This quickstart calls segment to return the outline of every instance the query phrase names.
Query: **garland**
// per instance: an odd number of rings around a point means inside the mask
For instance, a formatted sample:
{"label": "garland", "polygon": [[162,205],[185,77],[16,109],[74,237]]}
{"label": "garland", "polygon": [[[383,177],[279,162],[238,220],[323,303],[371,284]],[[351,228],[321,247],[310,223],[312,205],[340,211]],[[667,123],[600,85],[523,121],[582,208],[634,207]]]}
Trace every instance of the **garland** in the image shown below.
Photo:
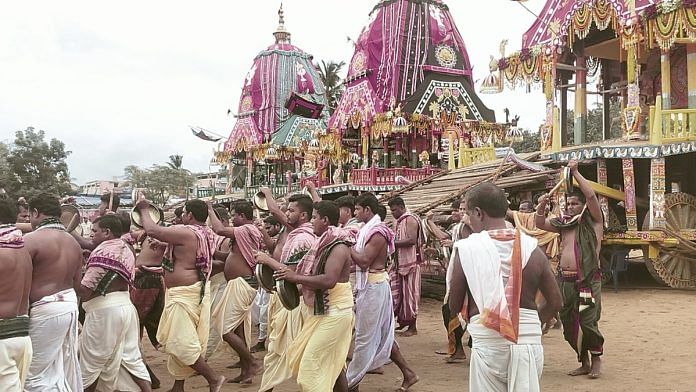
{"label": "garland", "polygon": [[696,38],[696,9],[690,7],[696,7],[696,2],[685,2],[681,4],[684,8],[668,9],[668,12],[657,7],[653,6],[647,9],[643,16],[647,23],[648,36],[651,47],[656,43],[660,49],[665,50],[670,49],[678,38]]}
{"label": "garland", "polygon": [[37,226],[35,230],[35,231],[41,229],[52,229],[61,230],[65,231],[66,229],[64,225],[60,219],[56,217],[50,217],[41,221]]}

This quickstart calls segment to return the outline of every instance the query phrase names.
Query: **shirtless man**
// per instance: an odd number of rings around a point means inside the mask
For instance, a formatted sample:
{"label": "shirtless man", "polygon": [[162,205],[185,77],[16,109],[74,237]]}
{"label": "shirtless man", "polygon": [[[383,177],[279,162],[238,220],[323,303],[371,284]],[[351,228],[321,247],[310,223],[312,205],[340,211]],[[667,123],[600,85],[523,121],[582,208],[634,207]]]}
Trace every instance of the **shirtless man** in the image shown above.
{"label": "shirtless man", "polygon": [[164,228],[156,224],[146,212],[150,204],[147,200],[141,199],[136,205],[140,212],[146,234],[170,245],[161,266],[167,271],[164,276],[166,286],[165,303],[156,338],[162,345],[164,351],[169,354],[168,369],[175,379],[172,391],[183,392],[185,379],[197,372],[206,378],[211,392],[219,392],[226,378],[218,375],[207,363],[204,357],[209,332],[210,312],[209,284],[205,284],[210,275],[213,253],[213,232],[205,226],[208,215],[208,206],[201,200],[191,200],[186,202],[182,215],[182,224]]}
{"label": "shirtless man", "polygon": [[256,266],[255,255],[260,249],[261,245],[262,235],[258,229],[253,223],[253,208],[250,202],[239,201],[231,205],[231,221],[234,227],[226,227],[213,212],[213,206],[209,204],[209,215],[212,227],[215,233],[231,240],[231,248],[224,265],[224,275],[227,282],[219,304],[212,309],[213,319],[217,321],[214,327],[228,345],[240,356],[241,374],[230,382],[245,384],[251,383],[254,376],[260,370],[260,366],[249,350],[251,337],[251,309],[258,287],[254,272]]}
{"label": "shirtless man", "polygon": [[351,257],[360,269],[356,273],[357,296],[355,306],[356,319],[355,326],[354,349],[352,359],[347,368],[347,377],[348,385],[351,390],[357,390],[359,383],[367,372],[387,364],[390,359],[398,366],[403,375],[403,381],[399,390],[404,392],[420,380],[402,355],[394,338],[393,306],[389,278],[385,268],[388,255],[394,252],[394,233],[384,224],[376,213],[379,203],[372,193],[364,193],[356,198],[355,213],[357,220],[364,224],[359,232],[356,245],[351,248]]}
{"label": "shirtless man", "polygon": [[[160,345],[156,337],[157,331],[164,306],[165,287],[163,278],[164,272],[161,264],[167,244],[148,236],[143,241],[140,252],[136,258],[136,269],[134,286],[130,293],[131,300],[138,313],[141,339],[144,328],[153,347],[159,349]],[[160,381],[146,362],[145,363],[151,380],[152,388],[157,390],[160,386]]]}
{"label": "shirtless man", "polygon": [[7,392],[22,392],[32,355],[32,348],[29,336],[29,321],[28,310],[32,273],[32,261],[25,247],[21,231],[14,226],[17,213],[14,203],[7,199],[0,199],[0,383]]}
{"label": "shirtless man", "polygon": [[[470,368],[469,390],[498,392],[523,390],[533,392],[540,390],[539,382],[543,368],[542,325],[550,321],[560,306],[560,294],[548,260],[535,239],[517,230],[508,228],[505,219],[508,204],[503,190],[489,181],[470,189],[466,195],[467,210],[474,233],[455,244],[451,273],[448,277],[450,290],[449,305],[452,313],[460,312],[469,321],[468,330],[473,339]],[[546,306],[537,306],[535,299],[538,289],[547,299]]]}
{"label": "shirtless man", "polygon": [[578,170],[578,163],[572,159],[568,164],[574,179],[578,182],[580,192],[574,191],[567,195],[566,214],[559,219],[547,219],[545,215],[549,196],[545,195],[540,198],[537,207],[536,226],[540,229],[561,234],[560,257],[560,285],[563,298],[563,306],[560,313],[565,338],[578,355],[578,360],[582,365],[568,374],[572,376],[587,375],[591,378],[599,378],[601,373],[601,361],[604,339],[598,328],[598,324],[601,314],[601,271],[599,261],[599,256],[603,232],[603,217],[598,200],[590,185]]}
{"label": "shirtless man", "polygon": [[25,391],[43,391],[62,388],[66,383],[73,391],[82,391],[82,383],[77,352],[78,299],[75,289],[80,285],[82,265],[82,255],[80,247],[73,237],[67,233],[59,218],[61,213],[59,199],[52,195],[43,193],[29,200],[30,212],[30,221],[34,231],[25,236],[25,246],[32,259],[33,265],[32,287],[30,295],[30,334],[34,355],[25,386]]}
{"label": "shirtless man", "polygon": [[30,223],[29,218],[29,207],[27,203],[24,199],[25,198],[21,198],[17,201],[16,205],[17,209],[16,219],[16,223]]}

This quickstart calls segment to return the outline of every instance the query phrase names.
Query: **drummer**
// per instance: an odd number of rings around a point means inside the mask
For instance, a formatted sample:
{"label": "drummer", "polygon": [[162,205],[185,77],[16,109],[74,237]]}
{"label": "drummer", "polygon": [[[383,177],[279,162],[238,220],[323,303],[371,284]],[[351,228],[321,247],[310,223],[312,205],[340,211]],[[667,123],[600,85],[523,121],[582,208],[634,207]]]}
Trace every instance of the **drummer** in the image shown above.
{"label": "drummer", "polygon": [[[275,259],[267,254],[259,252],[256,257],[257,263],[266,264],[276,271],[291,266],[292,269],[309,250],[317,239],[310,223],[313,210],[312,200],[309,196],[301,194],[290,196],[287,213],[283,214],[272,196],[270,189],[262,187],[261,191],[265,196],[269,210],[275,217],[291,230],[284,245],[279,259]],[[262,381],[259,391],[265,391],[270,390],[292,377],[292,373],[287,361],[287,349],[302,326],[302,316],[300,306],[291,311],[283,307],[277,294],[272,294],[269,306],[268,345],[268,351],[264,359],[264,372]]]}
{"label": "drummer", "polygon": [[255,255],[261,247],[262,235],[253,222],[253,208],[250,202],[244,201],[239,201],[231,205],[233,227],[226,227],[219,219],[211,203],[208,203],[209,216],[212,227],[215,233],[230,239],[231,248],[224,265],[224,274],[227,281],[224,291],[216,305],[211,310],[212,326],[215,330],[230,347],[236,351],[240,358],[241,374],[230,381],[234,383],[250,384],[261,367],[249,350],[251,343],[251,310],[256,294],[258,286],[254,273],[256,265]]}

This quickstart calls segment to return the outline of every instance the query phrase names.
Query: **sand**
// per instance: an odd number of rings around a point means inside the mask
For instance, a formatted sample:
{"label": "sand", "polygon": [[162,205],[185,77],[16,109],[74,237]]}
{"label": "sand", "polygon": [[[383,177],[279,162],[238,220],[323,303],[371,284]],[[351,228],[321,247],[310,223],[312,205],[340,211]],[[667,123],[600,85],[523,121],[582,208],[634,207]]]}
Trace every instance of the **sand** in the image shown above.
{"label": "sand", "polygon": [[[566,372],[577,367],[574,351],[564,341],[560,330],[552,330],[544,337],[545,363],[542,381],[543,389],[549,391],[696,391],[696,292],[661,289],[624,289],[617,293],[607,289],[603,294],[603,313],[600,328],[606,338],[603,375],[598,381],[582,377],[567,377]],[[421,381],[410,390],[417,391],[468,391],[468,361],[457,364],[446,364],[443,357],[434,352],[445,347],[446,339],[441,320],[440,302],[425,298],[421,304],[421,314],[419,318],[419,335],[407,338],[397,337],[404,355],[420,376]],[[400,384],[400,373],[394,364],[386,366],[385,375],[368,375],[361,385],[361,391],[394,391]],[[162,390],[170,389],[173,381],[166,371],[165,357],[144,341],[146,358],[162,381]],[[224,368],[237,359],[224,355],[211,361],[213,368],[230,379],[240,371]],[[188,380],[186,390],[197,391],[208,390],[203,377],[195,377]],[[260,375],[251,386],[225,385],[222,391],[258,390]],[[274,391],[298,391],[297,385],[291,380]]]}

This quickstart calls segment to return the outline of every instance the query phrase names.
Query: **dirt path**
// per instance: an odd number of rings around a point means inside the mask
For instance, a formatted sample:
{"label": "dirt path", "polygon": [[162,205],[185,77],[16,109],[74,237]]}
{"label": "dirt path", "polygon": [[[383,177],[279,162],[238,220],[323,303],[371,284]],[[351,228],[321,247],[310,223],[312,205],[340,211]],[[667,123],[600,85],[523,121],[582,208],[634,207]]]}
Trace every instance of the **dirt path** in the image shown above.
{"label": "dirt path", "polygon": [[[566,376],[567,371],[576,367],[574,352],[564,341],[560,330],[554,330],[544,337],[545,363],[542,381],[543,389],[549,391],[586,391],[595,390],[618,391],[696,391],[696,292],[658,290],[624,290],[617,293],[607,289],[603,296],[603,317],[599,325],[606,339],[604,361],[604,376],[599,380]],[[419,320],[419,336],[407,338],[397,338],[405,355],[419,374],[421,380],[412,391],[468,391],[468,363],[446,364],[442,356],[435,354],[436,349],[444,348],[446,342],[440,315],[440,304],[433,300],[423,300],[422,314]],[[393,391],[400,383],[400,374],[395,365],[387,365],[385,375],[368,375],[361,385],[361,391]],[[170,388],[173,382],[167,373],[164,356],[154,351],[148,343],[144,342],[147,358],[162,381],[162,391]],[[229,378],[237,375],[239,371],[224,368],[234,360],[228,357],[214,359],[211,366]],[[187,380],[187,390],[196,391],[208,390],[201,376]],[[256,391],[260,382],[260,377],[249,387],[227,384],[222,391]],[[279,392],[299,390],[294,382],[288,382],[275,390]]]}

